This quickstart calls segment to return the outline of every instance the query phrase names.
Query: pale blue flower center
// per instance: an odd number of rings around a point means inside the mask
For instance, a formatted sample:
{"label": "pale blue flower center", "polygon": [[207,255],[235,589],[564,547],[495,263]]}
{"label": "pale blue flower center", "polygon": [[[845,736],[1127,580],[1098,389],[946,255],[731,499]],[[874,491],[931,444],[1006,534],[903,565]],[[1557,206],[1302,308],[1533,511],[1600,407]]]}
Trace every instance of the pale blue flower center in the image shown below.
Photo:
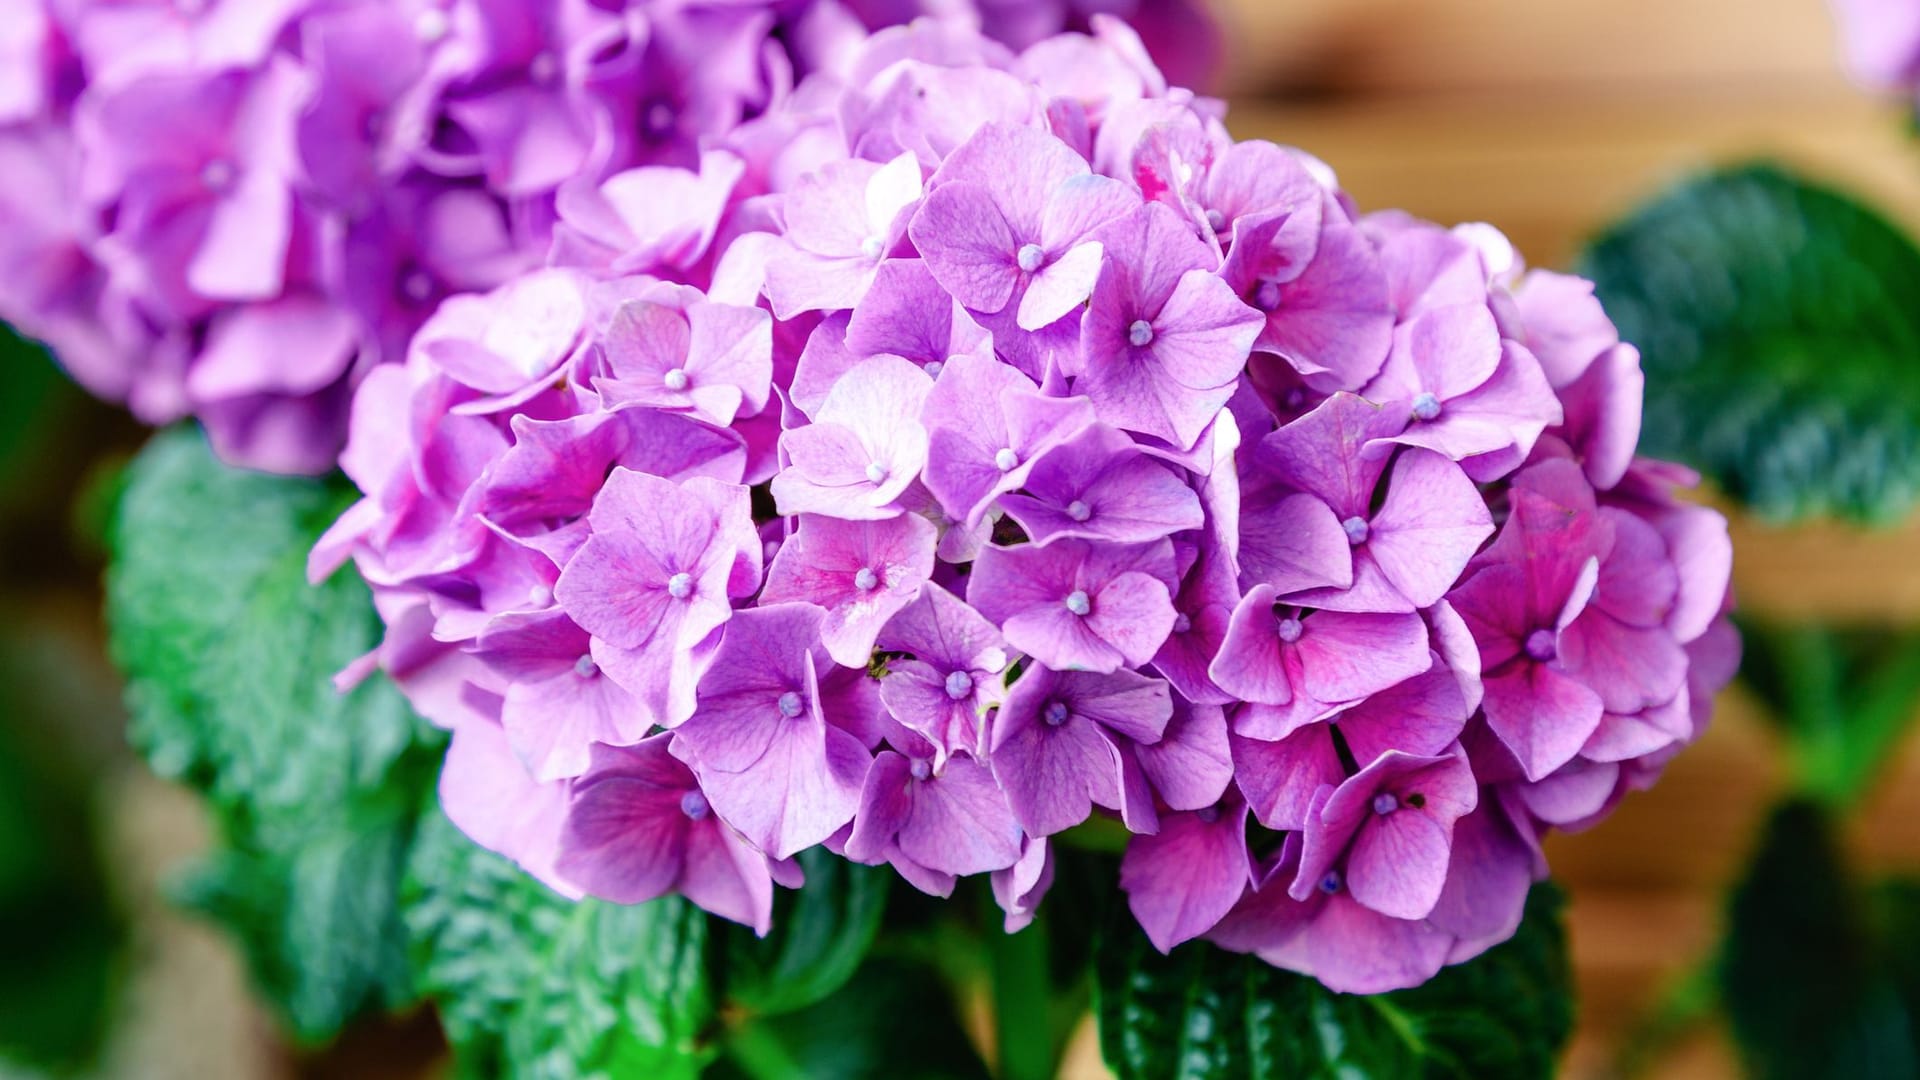
{"label": "pale blue flower center", "polygon": [[704,819],[708,814],[710,809],[708,801],[704,795],[698,790],[689,790],[683,794],[680,804],[683,813],[690,819],[697,821]]}
{"label": "pale blue flower center", "polygon": [[683,368],[675,367],[667,371],[663,377],[663,383],[668,389],[676,392],[685,390],[689,384],[689,378],[687,373]]}
{"label": "pale blue flower center", "polygon": [[869,482],[876,485],[885,483],[889,474],[886,466],[878,462],[872,462],[866,467],[865,474]]}
{"label": "pale blue flower center", "polygon": [[1543,628],[1531,632],[1525,642],[1525,651],[1533,659],[1540,662],[1547,662],[1553,660],[1557,654],[1556,636],[1554,632]]}
{"label": "pale blue flower center", "polygon": [[528,74],[531,80],[537,83],[546,83],[553,80],[558,70],[558,62],[551,52],[541,52],[532,58],[528,66]]}
{"label": "pale blue flower center", "polygon": [[664,101],[656,100],[645,109],[642,118],[643,128],[647,135],[657,140],[672,132],[676,126],[676,111],[672,105]]}
{"label": "pale blue flower center", "polygon": [[1147,320],[1136,320],[1130,326],[1128,332],[1128,340],[1135,347],[1146,347],[1154,340],[1154,328]]}
{"label": "pale blue flower center", "polygon": [[1425,422],[1434,420],[1441,414],[1442,408],[1440,401],[1435,395],[1429,392],[1421,392],[1412,401],[1411,411],[1415,419]]}
{"label": "pale blue flower center", "polygon": [[792,690],[782,694],[777,701],[777,706],[780,712],[784,717],[791,718],[799,717],[804,710],[804,702],[800,695]]}
{"label": "pale blue flower center", "polygon": [[996,451],[993,461],[996,467],[1003,472],[1010,471],[1019,465],[1019,459],[1017,453],[1009,447],[1003,447]]}
{"label": "pale blue flower center", "polygon": [[1357,515],[1348,518],[1341,522],[1341,526],[1347,537],[1350,545],[1357,546],[1365,543],[1369,536],[1370,528],[1367,520]]}
{"label": "pale blue flower center", "polygon": [[1039,269],[1044,260],[1044,251],[1038,244],[1028,243],[1019,248],[1016,255],[1017,265],[1021,271],[1031,273]]}
{"label": "pale blue flower center", "polygon": [[432,297],[435,290],[434,278],[422,270],[416,268],[407,272],[402,278],[400,285],[403,294],[410,301],[416,304],[424,303]]}
{"label": "pale blue flower center", "polygon": [[1050,726],[1057,727],[1065,723],[1071,714],[1068,708],[1063,702],[1054,701],[1049,703],[1044,710],[1042,716],[1045,722]]}
{"label": "pale blue flower center", "polygon": [[1076,522],[1084,522],[1088,520],[1091,514],[1091,509],[1086,502],[1076,499],[1069,503],[1066,509],[1067,516]]}
{"label": "pale blue flower center", "polygon": [[535,608],[544,608],[552,603],[553,595],[551,588],[545,585],[536,585],[529,590],[528,599],[529,604]]}
{"label": "pale blue flower center", "polygon": [[915,758],[910,761],[909,771],[914,780],[926,780],[931,776],[932,772],[931,762],[924,758]]}
{"label": "pale blue flower center", "polygon": [[972,692],[974,684],[971,674],[963,670],[952,671],[946,678],[944,685],[945,692],[951,700],[962,700]]}
{"label": "pale blue flower center", "polygon": [[235,166],[227,159],[215,158],[204,163],[199,174],[199,180],[206,189],[213,192],[223,192],[233,184],[236,174]]}
{"label": "pale blue flower center", "polygon": [[413,27],[416,38],[423,43],[430,44],[437,42],[446,36],[450,29],[450,20],[444,11],[430,8],[422,11],[415,18]]}
{"label": "pale blue flower center", "polygon": [[1279,638],[1284,643],[1290,644],[1298,641],[1302,635],[1304,630],[1303,624],[1299,619],[1290,617],[1280,619],[1276,630]]}
{"label": "pale blue flower center", "polygon": [[878,587],[879,581],[877,574],[869,567],[861,567],[857,572],[854,578],[854,583],[857,589],[864,592],[871,591]]}
{"label": "pale blue flower center", "polygon": [[885,242],[880,236],[869,236],[862,241],[861,252],[866,258],[873,259],[879,258],[885,249]]}
{"label": "pale blue flower center", "polygon": [[1203,823],[1211,824],[1218,820],[1220,812],[1218,806],[1216,805],[1202,808],[1196,812],[1196,817]]}
{"label": "pale blue flower center", "polygon": [[1084,616],[1090,613],[1090,596],[1083,590],[1075,590],[1065,598],[1065,606],[1073,615]]}
{"label": "pale blue flower center", "polygon": [[684,571],[675,573],[668,579],[667,588],[669,595],[675,599],[686,599],[693,593],[693,580],[690,574]]}
{"label": "pale blue flower center", "polygon": [[1252,305],[1263,312],[1272,312],[1281,306],[1282,297],[1281,288],[1277,283],[1270,281],[1264,281],[1257,287],[1252,298]]}
{"label": "pale blue flower center", "polygon": [[590,678],[597,674],[598,670],[597,664],[591,655],[581,655],[574,665],[574,671],[577,676],[583,679]]}
{"label": "pale blue flower center", "polygon": [[1392,792],[1380,792],[1374,796],[1371,805],[1372,809],[1375,814],[1384,816],[1392,813],[1400,807],[1399,799]]}
{"label": "pale blue flower center", "polygon": [[1223,212],[1216,208],[1206,210],[1205,217],[1209,228],[1213,233],[1218,234],[1226,228],[1226,218]]}
{"label": "pale blue flower center", "polygon": [[1176,613],[1176,618],[1173,625],[1173,632],[1183,634],[1191,630],[1192,622],[1189,616],[1185,612]]}
{"label": "pale blue flower center", "polygon": [[944,362],[935,360],[924,363],[922,368],[930,377],[937,378],[944,369]]}
{"label": "pale blue flower center", "polygon": [[1318,884],[1319,889],[1324,893],[1331,895],[1340,891],[1343,885],[1343,881],[1339,871],[1329,870]]}

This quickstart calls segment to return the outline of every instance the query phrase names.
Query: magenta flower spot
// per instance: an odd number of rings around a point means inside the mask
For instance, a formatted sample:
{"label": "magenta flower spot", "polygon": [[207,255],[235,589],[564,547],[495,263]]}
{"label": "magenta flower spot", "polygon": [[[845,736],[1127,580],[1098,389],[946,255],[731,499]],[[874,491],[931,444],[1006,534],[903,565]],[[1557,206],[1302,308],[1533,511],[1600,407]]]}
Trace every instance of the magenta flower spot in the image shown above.
{"label": "magenta flower spot", "polygon": [[1001,496],[997,503],[1025,529],[1035,543],[1046,544],[1057,538],[1078,538],[1122,542],[1146,542],[1205,524],[1198,495],[1173,468],[1143,452],[1125,433],[1098,423],[1048,450],[1030,469],[1020,490]]}
{"label": "magenta flower spot", "polygon": [[1020,330],[1036,331],[1066,315],[1089,296],[1101,263],[1102,250],[1093,230],[1130,210],[1135,200],[1117,181],[1090,174],[1086,161],[1060,140],[1036,129],[989,123],[949,155],[931,181],[932,190],[911,228],[914,241],[938,281],[964,306],[987,315],[1014,308]]}
{"label": "magenta flower spot", "polygon": [[940,767],[919,752],[928,749],[919,737],[908,733],[901,741],[909,753],[887,748],[877,756],[863,792],[861,806],[845,845],[846,857],[865,862],[889,862],[913,885],[935,895],[949,895],[957,876],[1011,869],[1021,857],[1022,831],[998,783],[985,765],[969,757],[951,757]]}

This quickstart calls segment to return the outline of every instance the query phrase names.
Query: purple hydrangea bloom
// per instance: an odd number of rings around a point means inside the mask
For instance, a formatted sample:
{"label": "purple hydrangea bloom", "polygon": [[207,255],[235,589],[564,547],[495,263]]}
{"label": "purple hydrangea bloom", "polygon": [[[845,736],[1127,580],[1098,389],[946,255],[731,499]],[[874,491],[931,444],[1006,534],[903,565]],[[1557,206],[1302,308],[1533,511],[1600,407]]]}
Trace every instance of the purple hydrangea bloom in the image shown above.
{"label": "purple hydrangea bloom", "polygon": [[1100,545],[1078,540],[1061,540],[1047,546],[987,547],[977,558],[968,588],[976,609],[1000,626],[1010,645],[1057,669],[1108,672],[1149,662],[1171,631],[1177,617],[1172,607],[1169,583],[1175,575],[1172,545],[1164,539],[1153,545]]}
{"label": "purple hydrangea bloom", "polygon": [[879,632],[877,646],[902,655],[888,661],[888,674],[879,687],[882,702],[895,721],[930,742],[938,766],[955,752],[983,759],[987,756],[985,715],[1002,699],[1002,677],[1009,660],[1006,645],[995,626],[949,591],[929,582],[914,601],[894,614]]}
{"label": "purple hydrangea bloom", "polygon": [[869,772],[855,824],[845,843],[846,857],[865,862],[888,861],[921,890],[943,896],[950,894],[956,877],[1012,868],[1022,855],[1022,830],[990,768],[968,755],[952,756],[936,765],[932,743],[908,731],[897,738],[900,749],[881,750]]}
{"label": "purple hydrangea bloom", "polygon": [[838,379],[810,425],[789,429],[781,435],[781,447],[793,464],[774,478],[772,491],[784,514],[817,513],[851,519],[880,519],[901,513],[895,503],[927,463],[929,436],[920,419],[921,407],[934,383],[920,368],[900,358],[883,355],[866,361]]}
{"label": "purple hydrangea bloom", "polygon": [[762,936],[770,929],[774,880],[766,857],[716,815],[689,769],[669,753],[670,735],[662,733],[625,748],[595,746],[591,768],[571,785],[556,871],[589,893],[620,903],[636,903],[677,892],[710,912],[749,926]]}
{"label": "purple hydrangea bloom", "polygon": [[1099,232],[1110,256],[1103,265],[1081,329],[1083,374],[1075,384],[1115,426],[1160,438],[1181,449],[1192,447],[1205,427],[1232,395],[1243,361],[1257,335],[1261,317],[1236,298],[1230,288],[1208,268],[1212,260],[1205,246],[1163,205],[1149,204]]}
{"label": "purple hydrangea bloom", "polygon": [[[928,20],[864,37],[865,9],[682,8],[643,41],[594,4],[500,24],[489,37],[450,23],[420,61],[442,83],[414,95],[401,68],[330,87],[320,132],[381,115],[382,141],[327,175],[332,199],[397,161],[471,257],[403,232],[412,202],[384,200],[366,281],[353,310],[405,348],[403,363],[374,365],[299,266],[284,275],[302,290],[209,310],[200,384],[242,390],[256,343],[297,334],[316,373],[346,354],[358,385],[342,467],[364,493],[312,552],[316,576],[350,558],[372,587],[388,636],[341,679],[383,667],[427,717],[453,731],[441,799],[461,829],[564,891],[630,902],[669,891],[764,930],[774,885],[799,885],[792,855],[816,844],[945,896],[963,875],[988,874],[1010,932],[1031,921],[1053,878],[1051,836],[1106,814],[1131,834],[1118,885],[1156,947],[1204,936],[1352,992],[1408,987],[1511,936],[1552,830],[1590,827],[1696,737],[1736,662],[1725,520],[1676,496],[1692,474],[1638,457],[1639,362],[1581,280],[1528,269],[1490,226],[1441,227],[1391,211],[1360,217],[1325,165],[1290,147],[1232,141],[1214,104],[1166,84],[1131,31],[1111,20],[1013,52],[959,21]],[[70,314],[108,303],[84,241],[42,220],[0,254],[66,260],[56,298]],[[774,31],[817,72],[762,96],[745,46]],[[0,130],[0,152],[56,200],[65,175]],[[344,22],[323,36],[334,66],[370,40]],[[294,174],[292,253],[307,243],[304,174]],[[712,57],[688,53],[698,20],[711,19]],[[248,421],[261,441],[287,430],[263,413]],[[576,31],[592,48],[541,58]],[[546,266],[512,262],[533,235]],[[198,245],[202,223],[188,221],[169,242]]]}
{"label": "purple hydrangea bloom", "polygon": [[1023,828],[1032,836],[1045,837],[1086,820],[1095,805],[1118,811],[1130,823],[1154,821],[1152,797],[1133,751],[1134,744],[1158,742],[1171,716],[1171,697],[1166,683],[1132,673],[1057,672],[1035,664],[1014,683],[993,724],[991,754],[996,773]]}
{"label": "purple hydrangea bloom", "polygon": [[702,686],[694,715],[674,731],[673,754],[690,764],[716,810],[758,848],[781,860],[826,839],[853,818],[872,759],[859,738],[826,719],[818,672],[832,665],[818,639],[824,612],[808,604],[783,604],[753,609],[732,620]]}
{"label": "purple hydrangea bloom", "polygon": [[923,481],[956,521],[977,522],[997,498],[1027,486],[1037,463],[1056,461],[1060,455],[1048,453],[1090,426],[1095,410],[1085,399],[1044,396],[1024,374],[994,359],[963,355],[948,360],[926,399],[922,415],[929,433],[928,459]]}
{"label": "purple hydrangea bloom", "polygon": [[696,476],[683,484],[617,467],[595,500],[587,518],[593,531],[551,588],[553,599],[595,639],[597,658],[650,709],[651,722],[671,727],[683,719],[697,673],[682,658],[731,617],[730,596],[751,592],[759,584],[761,548],[752,528],[745,489]]}
{"label": "purple hydrangea bloom", "polygon": [[849,667],[864,667],[873,650],[876,637],[892,616],[914,601],[933,571],[937,530],[919,515],[907,514],[880,521],[848,521],[803,514],[798,528],[773,558],[760,602],[804,601],[826,609],[820,639],[836,662]]}
{"label": "purple hydrangea bloom", "polygon": [[[0,317],[49,343],[76,378],[155,424],[195,415],[229,461],[276,471],[324,473],[339,453],[352,391],[374,366],[403,359],[407,341],[445,297],[493,288],[548,261],[709,286],[721,239],[765,222],[755,198],[777,188],[794,235],[769,270],[782,315],[795,303],[853,302],[872,270],[869,240],[898,241],[922,180],[912,155],[885,171],[886,154],[831,163],[854,184],[884,171],[869,207],[863,190],[851,218],[837,214],[835,183],[790,183],[749,139],[727,147],[747,123],[790,124],[794,80],[811,72],[851,71],[867,30],[939,15],[938,32],[1008,60],[1006,50],[963,29],[972,19],[1023,47],[1054,30],[1088,25],[1077,9],[1017,14],[988,5],[781,0],[680,4],[633,0],[407,2],[275,0],[83,3],[25,0],[10,6],[0,69],[0,138],[9,160],[2,262],[16,269],[0,297]],[[1192,71],[1215,52],[1206,15],[1186,0],[1151,0],[1125,8],[1182,39],[1166,53]],[[923,123],[944,113],[917,108]]]}

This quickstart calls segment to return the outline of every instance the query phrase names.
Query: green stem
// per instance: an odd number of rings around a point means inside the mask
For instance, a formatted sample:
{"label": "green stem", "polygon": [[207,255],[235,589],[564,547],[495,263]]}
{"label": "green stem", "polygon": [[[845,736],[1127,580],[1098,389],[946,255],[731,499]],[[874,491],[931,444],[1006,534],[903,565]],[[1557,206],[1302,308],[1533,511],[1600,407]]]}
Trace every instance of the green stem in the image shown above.
{"label": "green stem", "polygon": [[1046,922],[1038,918],[1017,934],[988,934],[999,1071],[1002,1080],[1052,1080],[1055,1068],[1055,1051],[1051,1024],[1048,933]]}
{"label": "green stem", "polygon": [[1696,963],[1691,969],[1668,984],[1654,1005],[1629,1030],[1622,1040],[1609,1070],[1603,1075],[1618,1080],[1632,1080],[1646,1073],[1665,1050],[1695,1030],[1713,1015],[1719,1004],[1717,954]]}
{"label": "green stem", "polygon": [[751,1018],[729,1027],[725,1039],[725,1051],[745,1074],[758,1080],[785,1080],[806,1075],[806,1070],[789,1052],[786,1046],[767,1026]]}

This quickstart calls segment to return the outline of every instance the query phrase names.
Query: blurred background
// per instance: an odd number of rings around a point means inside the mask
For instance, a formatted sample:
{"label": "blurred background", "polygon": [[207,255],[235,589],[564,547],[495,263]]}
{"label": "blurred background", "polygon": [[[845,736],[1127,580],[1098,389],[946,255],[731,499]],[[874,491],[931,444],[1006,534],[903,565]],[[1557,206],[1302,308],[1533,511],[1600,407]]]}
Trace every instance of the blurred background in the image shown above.
{"label": "blurred background", "polygon": [[[1819,0],[1220,0],[1230,51],[1224,86],[1232,132],[1302,146],[1332,164],[1362,209],[1398,207],[1441,222],[1495,222],[1535,264],[1565,269],[1592,234],[1681,177],[1715,163],[1770,157],[1873,203],[1911,231],[1920,230],[1920,155],[1898,104],[1856,89],[1841,71],[1831,14]],[[0,1077],[56,1075],[223,1078],[433,1075],[445,1066],[430,1018],[373,1025],[323,1053],[294,1053],[249,995],[239,958],[218,931],[167,904],[167,884],[210,837],[195,799],[148,775],[125,747],[117,681],[105,658],[99,617],[102,532],[121,464],[143,437],[126,419],[72,390],[42,356],[14,344],[0,367],[0,803]],[[1717,1020],[1685,1023],[1698,975],[1719,941],[1726,897],[1785,778],[1774,732],[1737,688],[1702,741],[1597,830],[1553,840],[1548,855],[1567,891],[1581,1016],[1566,1070],[1573,1077],[1738,1075],[1738,1059]],[[1767,617],[1909,626],[1920,621],[1920,535],[1910,525],[1870,532],[1830,524],[1769,528],[1735,515],[1736,587],[1743,611]],[[1848,855],[1863,874],[1920,870],[1920,754],[1908,738],[1891,770],[1847,825]],[[1076,1075],[1102,1075],[1089,1030],[1069,1064]]]}

